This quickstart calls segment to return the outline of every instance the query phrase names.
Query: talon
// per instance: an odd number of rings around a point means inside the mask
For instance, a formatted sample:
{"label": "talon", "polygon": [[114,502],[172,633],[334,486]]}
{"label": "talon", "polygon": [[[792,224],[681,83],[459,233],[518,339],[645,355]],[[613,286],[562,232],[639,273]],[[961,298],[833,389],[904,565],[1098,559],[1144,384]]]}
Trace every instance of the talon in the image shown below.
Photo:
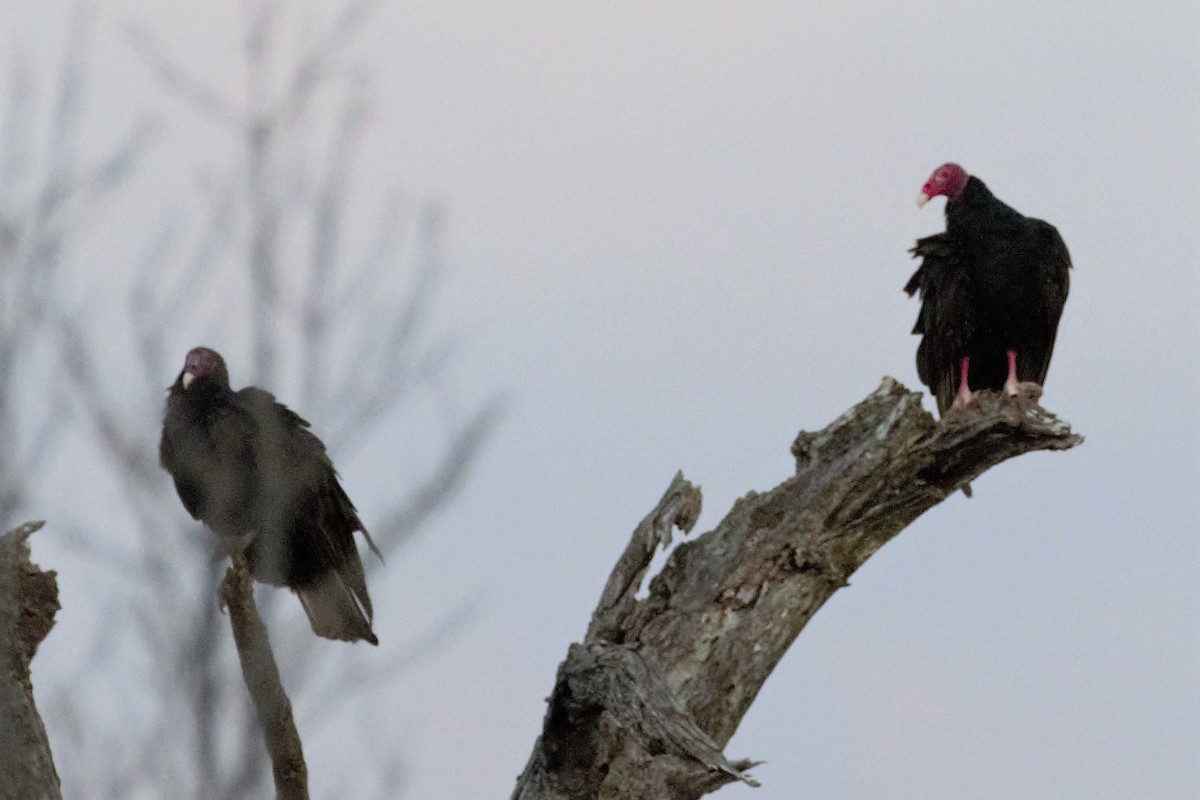
{"label": "talon", "polygon": [[1003,389],[1006,396],[1010,398],[1015,398],[1024,400],[1035,401],[1039,399],[1043,393],[1043,389],[1041,385],[1032,381],[1017,381],[1013,379],[1009,379],[1004,385]]}
{"label": "talon", "polygon": [[1039,399],[1043,393],[1043,387],[1038,383],[1031,381],[1024,381],[1016,385],[1017,394],[1025,398],[1035,401]]}

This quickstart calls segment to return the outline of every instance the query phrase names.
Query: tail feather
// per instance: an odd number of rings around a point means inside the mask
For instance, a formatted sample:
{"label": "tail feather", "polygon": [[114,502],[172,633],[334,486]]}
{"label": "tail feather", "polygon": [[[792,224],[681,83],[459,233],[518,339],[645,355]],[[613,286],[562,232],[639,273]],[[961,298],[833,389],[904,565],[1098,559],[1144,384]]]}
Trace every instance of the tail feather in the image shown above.
{"label": "tail feather", "polygon": [[349,581],[337,570],[330,570],[311,584],[295,589],[310,621],[311,627],[316,634],[329,639],[352,642],[363,639],[376,646],[379,642],[371,627],[372,615],[371,605],[361,578],[356,582],[351,575]]}

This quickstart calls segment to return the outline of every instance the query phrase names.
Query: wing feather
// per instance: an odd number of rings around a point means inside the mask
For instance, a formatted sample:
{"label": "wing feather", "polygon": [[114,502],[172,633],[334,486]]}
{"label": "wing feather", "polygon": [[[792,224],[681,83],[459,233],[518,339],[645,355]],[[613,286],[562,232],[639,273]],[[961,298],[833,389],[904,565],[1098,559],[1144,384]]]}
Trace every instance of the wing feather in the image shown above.
{"label": "wing feather", "polygon": [[1032,251],[1028,257],[1036,264],[1035,279],[1037,284],[1031,303],[1029,340],[1021,355],[1017,370],[1022,379],[1045,383],[1056,340],[1057,330],[1069,291],[1071,260],[1066,244],[1054,226],[1041,220],[1031,219],[1035,233],[1029,239]]}
{"label": "wing feather", "polygon": [[972,324],[968,307],[966,276],[955,235],[943,233],[920,239],[911,251],[915,257],[921,257],[923,261],[904,289],[910,295],[918,293],[922,303],[912,333],[923,336],[916,357],[918,376],[934,393],[941,414],[948,409],[957,390],[956,355],[962,352]]}
{"label": "wing feather", "polygon": [[[373,614],[361,560],[353,535],[357,531],[367,534],[354,506],[339,483],[338,476],[322,442],[308,428],[308,423],[265,391],[250,386],[238,392],[238,404],[256,421],[255,461],[259,477],[258,513],[262,534],[250,553],[261,580],[290,586],[299,592],[316,631],[326,636],[336,620],[342,620],[344,634],[367,639]],[[339,584],[350,591],[356,603],[349,603],[335,590]]]}

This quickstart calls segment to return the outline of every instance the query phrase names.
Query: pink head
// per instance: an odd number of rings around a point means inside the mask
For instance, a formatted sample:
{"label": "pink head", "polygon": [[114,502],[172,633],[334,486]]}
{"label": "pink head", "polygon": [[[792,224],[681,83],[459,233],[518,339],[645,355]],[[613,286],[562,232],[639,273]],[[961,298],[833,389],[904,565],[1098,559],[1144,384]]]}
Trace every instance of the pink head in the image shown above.
{"label": "pink head", "polygon": [[189,351],[186,357],[184,366],[178,380],[184,389],[188,388],[196,379],[208,379],[223,387],[228,387],[229,383],[227,368],[223,359],[216,351],[206,347],[196,347]]}
{"label": "pink head", "polygon": [[946,163],[936,169],[922,188],[917,201],[918,206],[922,206],[934,197],[944,195],[951,201],[959,198],[965,189],[970,176],[962,167],[954,163]]}

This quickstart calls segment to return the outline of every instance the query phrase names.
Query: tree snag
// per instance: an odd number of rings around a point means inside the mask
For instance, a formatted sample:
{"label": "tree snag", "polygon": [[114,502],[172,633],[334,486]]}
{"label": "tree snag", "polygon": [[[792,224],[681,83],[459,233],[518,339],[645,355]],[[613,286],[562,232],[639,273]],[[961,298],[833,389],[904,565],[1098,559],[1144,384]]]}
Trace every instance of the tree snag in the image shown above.
{"label": "tree snag", "polygon": [[308,800],[307,770],[300,738],[295,726],[290,701],[283,687],[267,633],[255,604],[250,573],[243,554],[235,553],[222,585],[220,598],[229,610],[230,622],[246,686],[252,698],[271,762],[277,800]]}
{"label": "tree snag", "polygon": [[30,671],[31,660],[54,624],[59,605],[56,573],[43,571],[31,562],[27,539],[45,523],[37,521],[27,523],[0,537],[0,798],[19,798],[31,800],[58,800],[62,795],[44,725],[34,702]]}
{"label": "tree snag", "polygon": [[938,422],[921,408],[921,396],[887,377],[876,391],[820,432],[801,432],[792,446],[797,474],[766,493],[742,496],[715,529],[674,549],[643,600],[635,598],[657,545],[669,546],[673,526],[686,533],[694,526],[701,504],[700,490],[678,474],[655,509],[639,525],[607,582],[582,644],[573,644],[559,669],[540,736],[513,794],[514,800],[619,799],[693,800],[737,779],[757,786],[746,772],[754,762],[726,760],[722,752],[765,681],[806,623],[869,557],[923,513],[1004,460],[1034,450],[1067,450],[1083,441],[1067,425],[1029,399],[981,391],[971,406]]}

